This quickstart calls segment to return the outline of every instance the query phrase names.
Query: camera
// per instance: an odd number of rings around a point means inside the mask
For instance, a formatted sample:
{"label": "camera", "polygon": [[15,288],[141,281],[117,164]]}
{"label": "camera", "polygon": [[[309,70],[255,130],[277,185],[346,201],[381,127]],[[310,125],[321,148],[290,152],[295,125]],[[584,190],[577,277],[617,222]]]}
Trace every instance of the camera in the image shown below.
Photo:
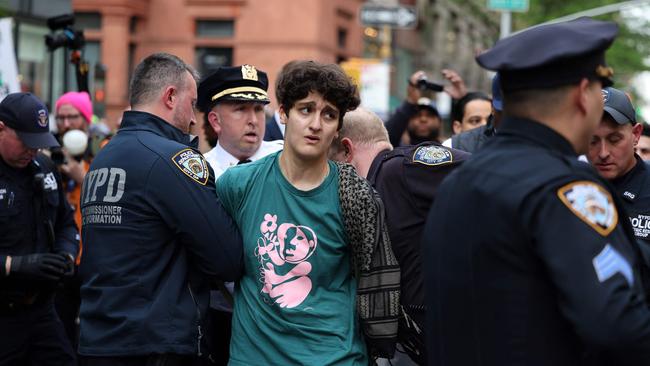
{"label": "camera", "polygon": [[53,51],[62,46],[75,50],[79,50],[83,48],[85,44],[85,40],[83,32],[84,31],[76,30],[72,27],[74,24],[74,17],[71,13],[53,17],[47,19],[48,28],[53,32],[59,29],[63,29],[63,32],[58,34],[50,34],[45,36],[45,43],[49,51]]}
{"label": "camera", "polygon": [[421,78],[417,81],[416,85],[421,91],[430,90],[436,92],[440,92],[444,90],[444,86],[443,85],[428,81],[426,78]]}
{"label": "camera", "polygon": [[70,28],[66,28],[62,33],[54,35],[45,35],[45,43],[49,51],[53,51],[60,47],[64,46],[69,48],[73,50],[78,50],[82,48],[85,44],[85,39],[82,31],[74,30]]}

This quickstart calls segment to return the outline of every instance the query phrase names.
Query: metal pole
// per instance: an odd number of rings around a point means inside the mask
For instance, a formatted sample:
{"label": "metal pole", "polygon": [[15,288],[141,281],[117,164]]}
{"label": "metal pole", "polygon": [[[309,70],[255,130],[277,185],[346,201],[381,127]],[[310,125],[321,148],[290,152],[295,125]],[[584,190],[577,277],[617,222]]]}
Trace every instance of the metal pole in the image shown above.
{"label": "metal pole", "polygon": [[503,11],[502,13],[501,11],[500,26],[500,40],[509,36],[511,32],[511,12],[509,11]]}

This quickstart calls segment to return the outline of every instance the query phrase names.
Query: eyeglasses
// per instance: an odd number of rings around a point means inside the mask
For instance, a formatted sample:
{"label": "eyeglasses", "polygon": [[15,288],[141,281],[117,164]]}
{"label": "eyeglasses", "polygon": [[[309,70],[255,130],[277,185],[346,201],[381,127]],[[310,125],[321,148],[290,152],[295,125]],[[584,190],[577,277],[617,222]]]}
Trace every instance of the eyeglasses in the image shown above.
{"label": "eyeglasses", "polygon": [[57,115],[54,119],[58,122],[62,122],[67,119],[67,120],[74,121],[78,120],[81,116],[80,114],[76,114],[72,115]]}

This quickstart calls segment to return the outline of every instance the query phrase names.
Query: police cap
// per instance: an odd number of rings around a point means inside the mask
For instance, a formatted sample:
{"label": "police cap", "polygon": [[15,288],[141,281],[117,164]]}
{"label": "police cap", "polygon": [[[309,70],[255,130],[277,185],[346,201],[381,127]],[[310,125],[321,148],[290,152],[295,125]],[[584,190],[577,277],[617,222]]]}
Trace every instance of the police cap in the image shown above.
{"label": "police cap", "polygon": [[493,47],[476,58],[481,66],[489,70],[499,71],[502,90],[507,91],[544,88],[574,84],[585,78],[593,80],[599,79],[606,86],[611,86],[613,70],[605,65],[605,51],[612,43],[618,32],[618,27],[615,23],[594,20],[585,16],[576,20],[539,26],[500,40]]}
{"label": "police cap", "polygon": [[9,94],[0,102],[0,120],[6,125],[14,130],[20,139],[27,147],[35,149],[54,147],[58,147],[59,145],[55,137],[50,133],[49,126],[49,117],[47,108],[42,101],[32,94],[20,92]]}
{"label": "police cap", "polygon": [[635,110],[629,97],[622,91],[611,87],[607,87],[602,90],[602,93],[604,101],[604,113],[608,114],[617,124],[622,125],[629,123],[635,124],[637,122]]}
{"label": "police cap", "polygon": [[198,88],[198,99],[197,104],[200,110],[205,112],[218,101],[226,100],[235,101],[257,102],[265,104],[270,102],[267,92],[268,86],[268,79],[266,73],[255,68],[255,66],[245,65],[233,67],[221,67],[201,81]]}

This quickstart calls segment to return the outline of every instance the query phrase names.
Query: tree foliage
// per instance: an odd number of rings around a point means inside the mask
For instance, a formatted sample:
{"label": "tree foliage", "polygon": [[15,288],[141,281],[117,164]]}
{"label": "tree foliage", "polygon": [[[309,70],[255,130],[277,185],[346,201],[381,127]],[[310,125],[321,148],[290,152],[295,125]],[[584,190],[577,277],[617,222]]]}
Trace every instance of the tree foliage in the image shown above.
{"label": "tree foliage", "polygon": [[[650,66],[644,61],[650,58],[650,35],[647,30],[650,20],[637,19],[632,23],[619,12],[596,17],[597,19],[615,21],[619,26],[619,35],[606,55],[608,64],[614,68],[616,85],[624,89],[623,85],[628,85],[633,76],[640,72],[650,70]],[[528,13],[519,13],[513,14],[513,30],[519,30],[563,16],[619,2],[608,0],[582,0],[578,1],[560,0],[530,0],[530,7]]]}

